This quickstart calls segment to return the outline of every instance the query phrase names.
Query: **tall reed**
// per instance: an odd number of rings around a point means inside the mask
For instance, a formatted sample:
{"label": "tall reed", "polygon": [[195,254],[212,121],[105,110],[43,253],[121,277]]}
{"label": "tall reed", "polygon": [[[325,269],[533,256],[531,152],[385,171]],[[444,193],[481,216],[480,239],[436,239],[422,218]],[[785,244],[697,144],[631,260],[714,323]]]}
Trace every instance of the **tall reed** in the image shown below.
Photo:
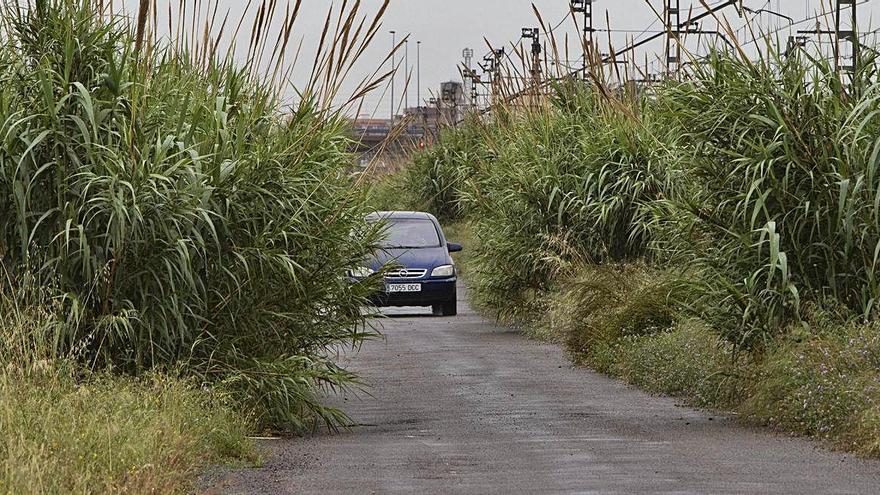
{"label": "tall reed", "polygon": [[[805,307],[822,307],[843,319],[876,320],[880,288],[876,274],[880,257],[880,185],[877,168],[880,161],[878,60],[866,49],[857,74],[846,76],[832,62],[804,51],[784,53],[769,43],[764,55],[753,60],[734,50],[714,51],[678,79],[635,91],[633,86],[610,87],[597,78],[586,84],[570,80],[552,85],[539,105],[496,106],[490,118],[455,131],[462,139],[446,138],[441,147],[465,143],[464,149],[485,148],[486,153],[465,167],[453,159],[427,169],[419,164],[432,157],[459,156],[458,150],[431,151],[418,158],[412,172],[425,176],[425,183],[448,184],[456,190],[435,196],[446,203],[433,208],[452,212],[466,204],[478,241],[475,293],[488,305],[516,315],[535,314],[534,308],[576,264],[644,260],[655,265],[678,270],[684,283],[675,292],[679,307],[705,320],[739,349],[760,349],[805,320]],[[476,145],[462,138],[476,133],[480,138]]]}
{"label": "tall reed", "polygon": [[714,303],[704,315],[736,343],[746,347],[758,346],[799,319],[803,302],[838,304],[865,319],[875,319],[880,289],[876,275],[880,251],[880,179],[877,175],[880,125],[876,59],[867,57],[861,61],[862,72],[847,82],[829,61],[796,54],[787,56],[772,49],[758,62],[716,53],[694,72],[690,82],[671,86],[659,99],[689,143],[685,170],[690,193],[674,200],[672,208],[658,218],[668,224],[661,248],[705,269],[705,293]]}
{"label": "tall reed", "polygon": [[674,157],[653,130],[653,117],[642,107],[627,108],[579,85],[564,84],[556,86],[548,105],[529,110],[515,109],[501,116],[482,134],[493,158],[476,167],[484,173],[472,179],[471,185],[462,192],[468,195],[478,240],[476,295],[486,303],[514,313],[530,313],[530,299],[551,287],[556,277],[575,263],[631,260],[644,256],[651,236],[647,228],[651,220],[644,204],[661,198],[672,185],[666,172]]}
{"label": "tall reed", "polygon": [[[318,416],[333,426],[343,420],[342,414],[319,404],[320,390],[354,384],[357,378],[336,365],[329,350],[357,345],[372,336],[359,307],[372,287],[345,282],[343,274],[371,252],[376,233],[353,237],[351,232],[363,230],[365,208],[351,176],[346,120],[338,107],[340,80],[376,33],[383,8],[373,18],[360,13],[358,3],[328,17],[309,81],[292,108],[281,107],[289,72],[287,50],[300,3],[288,10],[273,50],[266,49],[276,2],[263,2],[253,27],[245,63],[217,49],[228,21],[217,30],[209,21],[186,36],[180,24],[175,44],[162,43],[146,1],[134,22],[90,0],[43,0],[8,4],[0,10],[0,35],[7,45],[0,58],[0,257],[10,276],[2,290],[23,291],[32,285],[50,289],[43,302],[57,309],[58,321],[51,329],[51,354],[88,364],[133,373],[155,368],[182,367],[209,384],[224,384],[268,425],[302,427]],[[366,91],[378,82],[368,78],[356,93]],[[270,71],[264,71],[263,53],[271,53]]]}

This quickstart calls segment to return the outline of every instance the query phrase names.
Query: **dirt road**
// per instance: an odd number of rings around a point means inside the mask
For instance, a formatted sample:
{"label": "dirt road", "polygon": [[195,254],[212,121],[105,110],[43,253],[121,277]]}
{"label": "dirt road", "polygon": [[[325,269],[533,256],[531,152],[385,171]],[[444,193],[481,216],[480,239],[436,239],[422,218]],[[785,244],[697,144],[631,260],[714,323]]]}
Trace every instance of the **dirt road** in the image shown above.
{"label": "dirt road", "polygon": [[[266,463],[261,469],[234,471],[214,487],[218,493],[419,493],[508,494],[519,493],[792,493],[880,493],[880,463],[820,450],[812,443],[740,425],[728,418],[679,406],[675,400],[653,397],[604,376],[570,366],[559,348],[530,341],[511,330],[499,327],[471,312],[462,300],[461,315],[455,318],[395,317],[384,323],[385,341],[366,345],[350,364],[372,385],[371,395],[337,400],[360,426],[342,434],[269,442]],[[388,313],[413,314],[405,310]]]}

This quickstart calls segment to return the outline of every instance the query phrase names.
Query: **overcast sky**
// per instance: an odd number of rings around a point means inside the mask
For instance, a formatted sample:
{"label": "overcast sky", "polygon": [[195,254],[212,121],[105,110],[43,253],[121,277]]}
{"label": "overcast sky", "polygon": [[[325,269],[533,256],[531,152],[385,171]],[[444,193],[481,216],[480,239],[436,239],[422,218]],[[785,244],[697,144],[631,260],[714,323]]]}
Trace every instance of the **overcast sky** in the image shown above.
{"label": "overcast sky", "polygon": [[[392,42],[390,30],[396,30],[399,38],[410,34],[409,58],[413,79],[409,93],[409,105],[416,105],[415,69],[416,61],[416,41],[421,41],[421,95],[424,101],[443,81],[459,79],[458,69],[464,47],[472,48],[478,60],[488,51],[484,38],[495,46],[508,45],[517,40],[523,27],[538,25],[532,6],[533,2],[549,27],[562,23],[555,32],[558,40],[563,40],[567,32],[572,48],[571,58],[578,58],[580,54],[578,36],[574,23],[567,18],[570,0],[418,0],[391,0],[380,34],[357,68],[346,89],[350,91],[360,78],[378,65],[389,52]],[[609,33],[614,47],[619,49],[647,28],[646,36],[658,31],[663,26],[645,0],[596,0],[596,27],[604,28],[609,21],[612,29],[632,32],[598,33],[603,51],[607,51]],[[342,1],[304,0],[295,36],[303,40],[304,53],[315,49],[328,8],[341,5]],[[754,9],[770,8],[800,21],[821,10],[821,0],[744,0],[744,4]],[[378,90],[366,99],[363,112],[385,117],[390,111],[390,97],[387,90]],[[864,1],[860,8],[860,20],[863,30],[874,26],[873,14],[880,11],[880,0]],[[231,11],[233,16],[240,15],[247,0],[217,0],[220,12]],[[638,53],[639,60],[652,59],[663,50],[663,41],[657,41]],[[168,2],[176,7],[178,0],[159,0],[159,25],[167,25]],[[681,0],[682,11],[700,12],[704,10],[699,1]],[[786,25],[787,21],[762,13],[761,23],[765,26]],[[372,14],[382,5],[382,0],[362,0],[363,10]],[[404,75],[401,70],[397,85],[399,98],[404,104],[402,90]],[[726,12],[734,26],[738,27],[735,9],[729,8]],[[649,0],[657,11],[662,12],[664,0]],[[129,10],[136,10],[137,0],[126,0]],[[813,21],[798,25],[795,29],[810,29]],[[249,29],[243,29],[242,38],[249,36]],[[720,0],[709,0],[708,4],[717,4]],[[711,29],[715,27],[704,24],[702,29]],[[787,38],[788,32],[782,31],[783,40]],[[301,79],[305,69],[299,71]]]}

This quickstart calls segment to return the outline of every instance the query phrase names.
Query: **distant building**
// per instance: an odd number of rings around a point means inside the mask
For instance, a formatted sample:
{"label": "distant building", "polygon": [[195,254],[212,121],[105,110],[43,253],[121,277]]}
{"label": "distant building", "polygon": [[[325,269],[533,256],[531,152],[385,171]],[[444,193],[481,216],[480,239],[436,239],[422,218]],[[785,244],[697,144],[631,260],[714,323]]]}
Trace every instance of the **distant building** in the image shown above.
{"label": "distant building", "polygon": [[417,137],[426,143],[431,142],[436,138],[442,126],[448,124],[441,119],[441,111],[435,106],[420,106],[406,109],[404,116],[408,124],[407,131],[410,136]]}
{"label": "distant building", "polygon": [[438,104],[442,119],[453,124],[458,122],[462,119],[467,106],[463,82],[452,81],[441,83],[440,97]]}
{"label": "distant building", "polygon": [[362,117],[355,119],[352,125],[353,136],[355,140],[359,141],[363,147],[371,147],[384,141],[390,133],[392,127],[390,119],[377,119]]}
{"label": "distant building", "polygon": [[396,154],[407,152],[414,148],[423,147],[433,140],[440,128],[436,118],[437,111],[428,107],[420,107],[406,110],[403,116],[397,116],[394,122],[389,119],[380,119],[361,117],[352,121],[352,137],[357,143],[356,151],[364,155],[372,155],[382,152]]}
{"label": "distant building", "polygon": [[461,120],[468,107],[466,102],[464,88],[462,82],[446,82],[441,84],[439,98],[432,98],[429,105],[404,109],[403,115],[396,115],[394,120],[362,116],[352,121],[352,138],[358,143],[353,150],[361,155],[362,162],[368,161],[380,153],[393,156],[406,154],[415,149],[427,147],[437,138],[442,127],[446,125],[453,125]]}

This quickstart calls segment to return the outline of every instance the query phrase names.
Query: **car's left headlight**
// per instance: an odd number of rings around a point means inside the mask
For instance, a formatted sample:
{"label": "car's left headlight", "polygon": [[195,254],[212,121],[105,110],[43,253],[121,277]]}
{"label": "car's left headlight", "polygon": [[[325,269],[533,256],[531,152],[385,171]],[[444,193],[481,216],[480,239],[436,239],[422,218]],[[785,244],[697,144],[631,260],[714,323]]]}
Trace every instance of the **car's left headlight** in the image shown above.
{"label": "car's left headlight", "polygon": [[369,268],[365,267],[358,267],[348,271],[348,275],[353,278],[360,279],[366,278],[375,273],[375,271]]}
{"label": "car's left headlight", "polygon": [[434,268],[431,275],[433,277],[450,277],[455,275],[455,270],[454,265],[445,265]]}

